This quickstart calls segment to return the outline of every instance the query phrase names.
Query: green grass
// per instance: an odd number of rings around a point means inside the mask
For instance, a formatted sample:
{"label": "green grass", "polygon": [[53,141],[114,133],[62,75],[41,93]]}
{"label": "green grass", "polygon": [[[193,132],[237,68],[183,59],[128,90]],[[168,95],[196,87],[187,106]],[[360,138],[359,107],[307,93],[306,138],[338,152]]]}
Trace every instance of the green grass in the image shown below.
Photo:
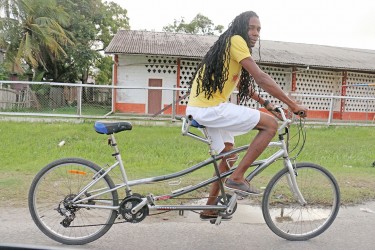
{"label": "green grass", "polygon": [[[107,144],[107,136],[98,134],[94,131],[92,120],[77,124],[67,123],[42,123],[0,122],[0,139],[1,143],[0,158],[0,206],[11,204],[25,205],[27,200],[27,192],[33,177],[44,166],[54,160],[65,157],[78,157],[87,159],[96,163],[101,166],[113,163],[112,150]],[[371,165],[375,161],[374,128],[368,127],[321,127],[319,128],[307,128],[307,140],[305,148],[297,160],[312,162],[322,165],[331,171],[339,182],[342,193],[342,200],[344,204],[357,203],[375,198],[375,168]],[[180,126],[153,127],[134,125],[133,130],[120,133],[116,136],[130,179],[167,174],[181,170],[209,157],[207,146],[202,143],[180,135]],[[212,175],[213,170],[210,166],[190,175],[186,179],[182,179],[182,186],[188,185],[191,180],[203,179]],[[280,166],[280,161],[267,169],[257,178],[260,186],[265,186],[268,181],[276,172]],[[248,143],[256,133],[252,132],[236,139],[236,146]],[[171,186],[166,183],[164,188],[169,190],[180,188]],[[61,148],[57,145],[64,140],[66,144]],[[134,189],[138,192],[146,192],[146,189]],[[147,186],[147,192],[152,191],[152,186]],[[266,151],[263,156],[270,155]]]}
{"label": "green grass", "polygon": [[[43,107],[38,110],[34,108],[14,108],[2,110],[4,112],[15,112],[16,115],[18,113],[16,112],[25,113],[42,113],[55,114],[76,115],[77,113],[77,107],[75,106],[64,106],[59,108]],[[99,116],[104,115],[110,112],[111,110],[111,106],[107,105],[105,106],[101,105],[89,104],[83,104],[82,107],[81,111],[82,115],[86,115]]]}

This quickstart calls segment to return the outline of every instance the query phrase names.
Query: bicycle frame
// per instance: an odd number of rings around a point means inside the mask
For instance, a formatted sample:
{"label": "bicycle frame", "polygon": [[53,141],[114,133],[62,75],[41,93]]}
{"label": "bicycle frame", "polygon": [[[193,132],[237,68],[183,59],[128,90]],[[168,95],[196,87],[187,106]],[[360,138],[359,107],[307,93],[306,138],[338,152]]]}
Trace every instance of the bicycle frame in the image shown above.
{"label": "bicycle frame", "polygon": [[[111,206],[83,204],[81,203],[109,192],[117,190],[121,188],[125,188],[127,196],[133,195],[130,186],[152,183],[174,179],[185,175],[191,173],[208,165],[213,164],[215,169],[216,175],[206,180],[191,186],[186,187],[173,191],[169,194],[157,196],[149,195],[143,198],[139,204],[130,211],[135,214],[143,207],[147,204],[150,210],[214,210],[232,212],[236,202],[236,192],[228,202],[227,200],[223,185],[220,180],[232,174],[237,167],[236,165],[226,172],[220,174],[218,170],[218,161],[230,155],[238,153],[247,150],[249,145],[242,146],[227,152],[219,154],[215,154],[210,150],[211,157],[201,162],[181,171],[165,175],[129,181],[125,169],[116,141],[114,134],[110,134],[110,145],[113,147],[116,160],[114,164],[105,170],[103,169],[94,176],[92,181],[80,191],[73,200],[76,207],[85,208],[94,208],[118,210],[120,206]],[[293,193],[301,205],[307,204],[298,188],[295,176],[296,176],[293,166],[289,158],[288,151],[284,136],[288,131],[288,127],[292,121],[286,118],[284,112],[280,108],[280,112],[283,118],[283,122],[278,128],[279,141],[271,142],[267,147],[276,147],[280,148],[279,150],[264,160],[255,161],[250,167],[257,167],[247,175],[246,180],[250,181],[257,175],[278,159],[283,158],[284,166],[289,169],[288,183]],[[224,205],[155,205],[155,201],[166,200],[180,196],[198,189],[217,181],[219,181],[222,196],[224,200]],[[90,190],[90,197],[78,198],[82,196],[102,178],[118,166],[120,169],[123,182],[112,189],[106,189]],[[182,130],[182,134],[206,143],[210,146],[210,140],[205,131],[204,133],[206,138],[201,137],[190,132],[188,132],[193,120],[188,117],[187,119],[183,118]]]}

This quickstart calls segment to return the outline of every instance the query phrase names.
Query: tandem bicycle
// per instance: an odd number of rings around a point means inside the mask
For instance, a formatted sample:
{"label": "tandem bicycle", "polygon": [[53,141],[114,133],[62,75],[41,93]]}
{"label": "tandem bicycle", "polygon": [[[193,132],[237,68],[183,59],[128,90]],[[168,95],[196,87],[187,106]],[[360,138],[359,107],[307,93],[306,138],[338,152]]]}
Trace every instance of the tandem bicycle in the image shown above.
{"label": "tandem bicycle", "polygon": [[[108,143],[113,148],[114,164],[102,167],[85,159],[77,158],[63,158],[48,164],[36,175],[29,190],[28,203],[32,218],[40,230],[50,238],[63,244],[76,245],[86,244],[101,238],[117,221],[133,223],[139,223],[154,211],[196,211],[213,210],[218,212],[218,216],[210,221],[213,224],[220,225],[224,218],[233,215],[237,208],[237,200],[244,196],[226,189],[222,181],[236,169],[235,165],[226,172],[220,173],[218,169],[218,162],[224,158],[247,150],[249,145],[240,146],[228,152],[217,154],[210,150],[210,157],[181,171],[152,177],[129,180],[115,136],[119,132],[132,130],[132,123],[125,122],[96,121],[94,127],[96,132],[109,136]],[[268,227],[277,235],[285,239],[295,241],[308,240],[321,234],[333,223],[339,210],[340,202],[340,189],[334,177],[327,169],[314,163],[296,162],[289,154],[289,142],[290,127],[294,120],[286,117],[284,110],[279,107],[275,109],[281,117],[278,130],[277,140],[271,142],[268,146],[279,149],[267,158],[256,160],[252,165],[252,170],[246,176],[246,181],[251,181],[265,169],[278,160],[282,161],[282,167],[269,181],[262,195],[261,206],[263,217]],[[208,166],[213,166],[215,174],[191,185],[159,195],[154,195],[151,191],[143,194],[133,192],[133,187],[153,183],[177,179]],[[215,205],[202,205],[194,203],[180,204],[160,204],[161,201],[169,201],[207,186],[217,180],[220,185],[220,194]],[[205,127],[200,125],[191,117],[181,117],[182,125],[182,135],[193,138],[210,146],[211,142]],[[121,183],[115,183],[111,177],[111,171],[119,168]],[[304,145],[306,139],[301,117],[298,132]],[[197,135],[193,130],[201,130],[202,135]],[[124,195],[120,196],[120,189]]]}

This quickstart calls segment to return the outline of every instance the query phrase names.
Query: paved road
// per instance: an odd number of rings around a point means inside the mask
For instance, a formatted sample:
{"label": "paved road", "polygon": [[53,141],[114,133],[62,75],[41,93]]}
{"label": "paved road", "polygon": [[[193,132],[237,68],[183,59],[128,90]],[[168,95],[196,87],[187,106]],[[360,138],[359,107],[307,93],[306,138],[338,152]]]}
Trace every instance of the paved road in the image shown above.
{"label": "paved road", "polygon": [[290,250],[299,249],[352,249],[371,250],[375,249],[375,202],[353,207],[342,207],[336,220],[330,228],[320,236],[305,242],[291,242],[280,238],[271,232],[266,225],[262,217],[260,208],[253,208],[248,205],[240,205],[232,221],[223,222],[220,226],[211,225],[207,222],[200,221],[195,213],[187,213],[183,216],[172,217],[167,215],[149,217],[139,224],[121,224],[113,226],[106,235],[94,242],[83,246],[65,246],[51,240],[39,231],[32,221],[27,208],[19,208],[13,209],[0,206],[0,246],[18,244],[26,246],[38,246],[47,249],[156,249],[188,249],[203,250],[214,249],[218,250],[253,249],[276,249],[281,250],[286,249]]}

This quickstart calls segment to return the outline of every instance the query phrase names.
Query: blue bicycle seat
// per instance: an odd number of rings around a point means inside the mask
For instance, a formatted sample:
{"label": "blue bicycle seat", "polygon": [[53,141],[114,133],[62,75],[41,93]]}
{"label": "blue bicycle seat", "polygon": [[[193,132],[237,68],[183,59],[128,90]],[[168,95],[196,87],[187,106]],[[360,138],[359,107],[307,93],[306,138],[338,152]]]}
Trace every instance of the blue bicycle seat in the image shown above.
{"label": "blue bicycle seat", "polygon": [[204,125],[200,125],[197,121],[193,119],[191,122],[191,126],[195,127],[196,128],[205,128],[205,126]]}
{"label": "blue bicycle seat", "polygon": [[94,127],[96,132],[102,134],[107,134],[107,135],[116,133],[127,130],[132,130],[132,124],[128,122],[110,122],[96,121]]}

